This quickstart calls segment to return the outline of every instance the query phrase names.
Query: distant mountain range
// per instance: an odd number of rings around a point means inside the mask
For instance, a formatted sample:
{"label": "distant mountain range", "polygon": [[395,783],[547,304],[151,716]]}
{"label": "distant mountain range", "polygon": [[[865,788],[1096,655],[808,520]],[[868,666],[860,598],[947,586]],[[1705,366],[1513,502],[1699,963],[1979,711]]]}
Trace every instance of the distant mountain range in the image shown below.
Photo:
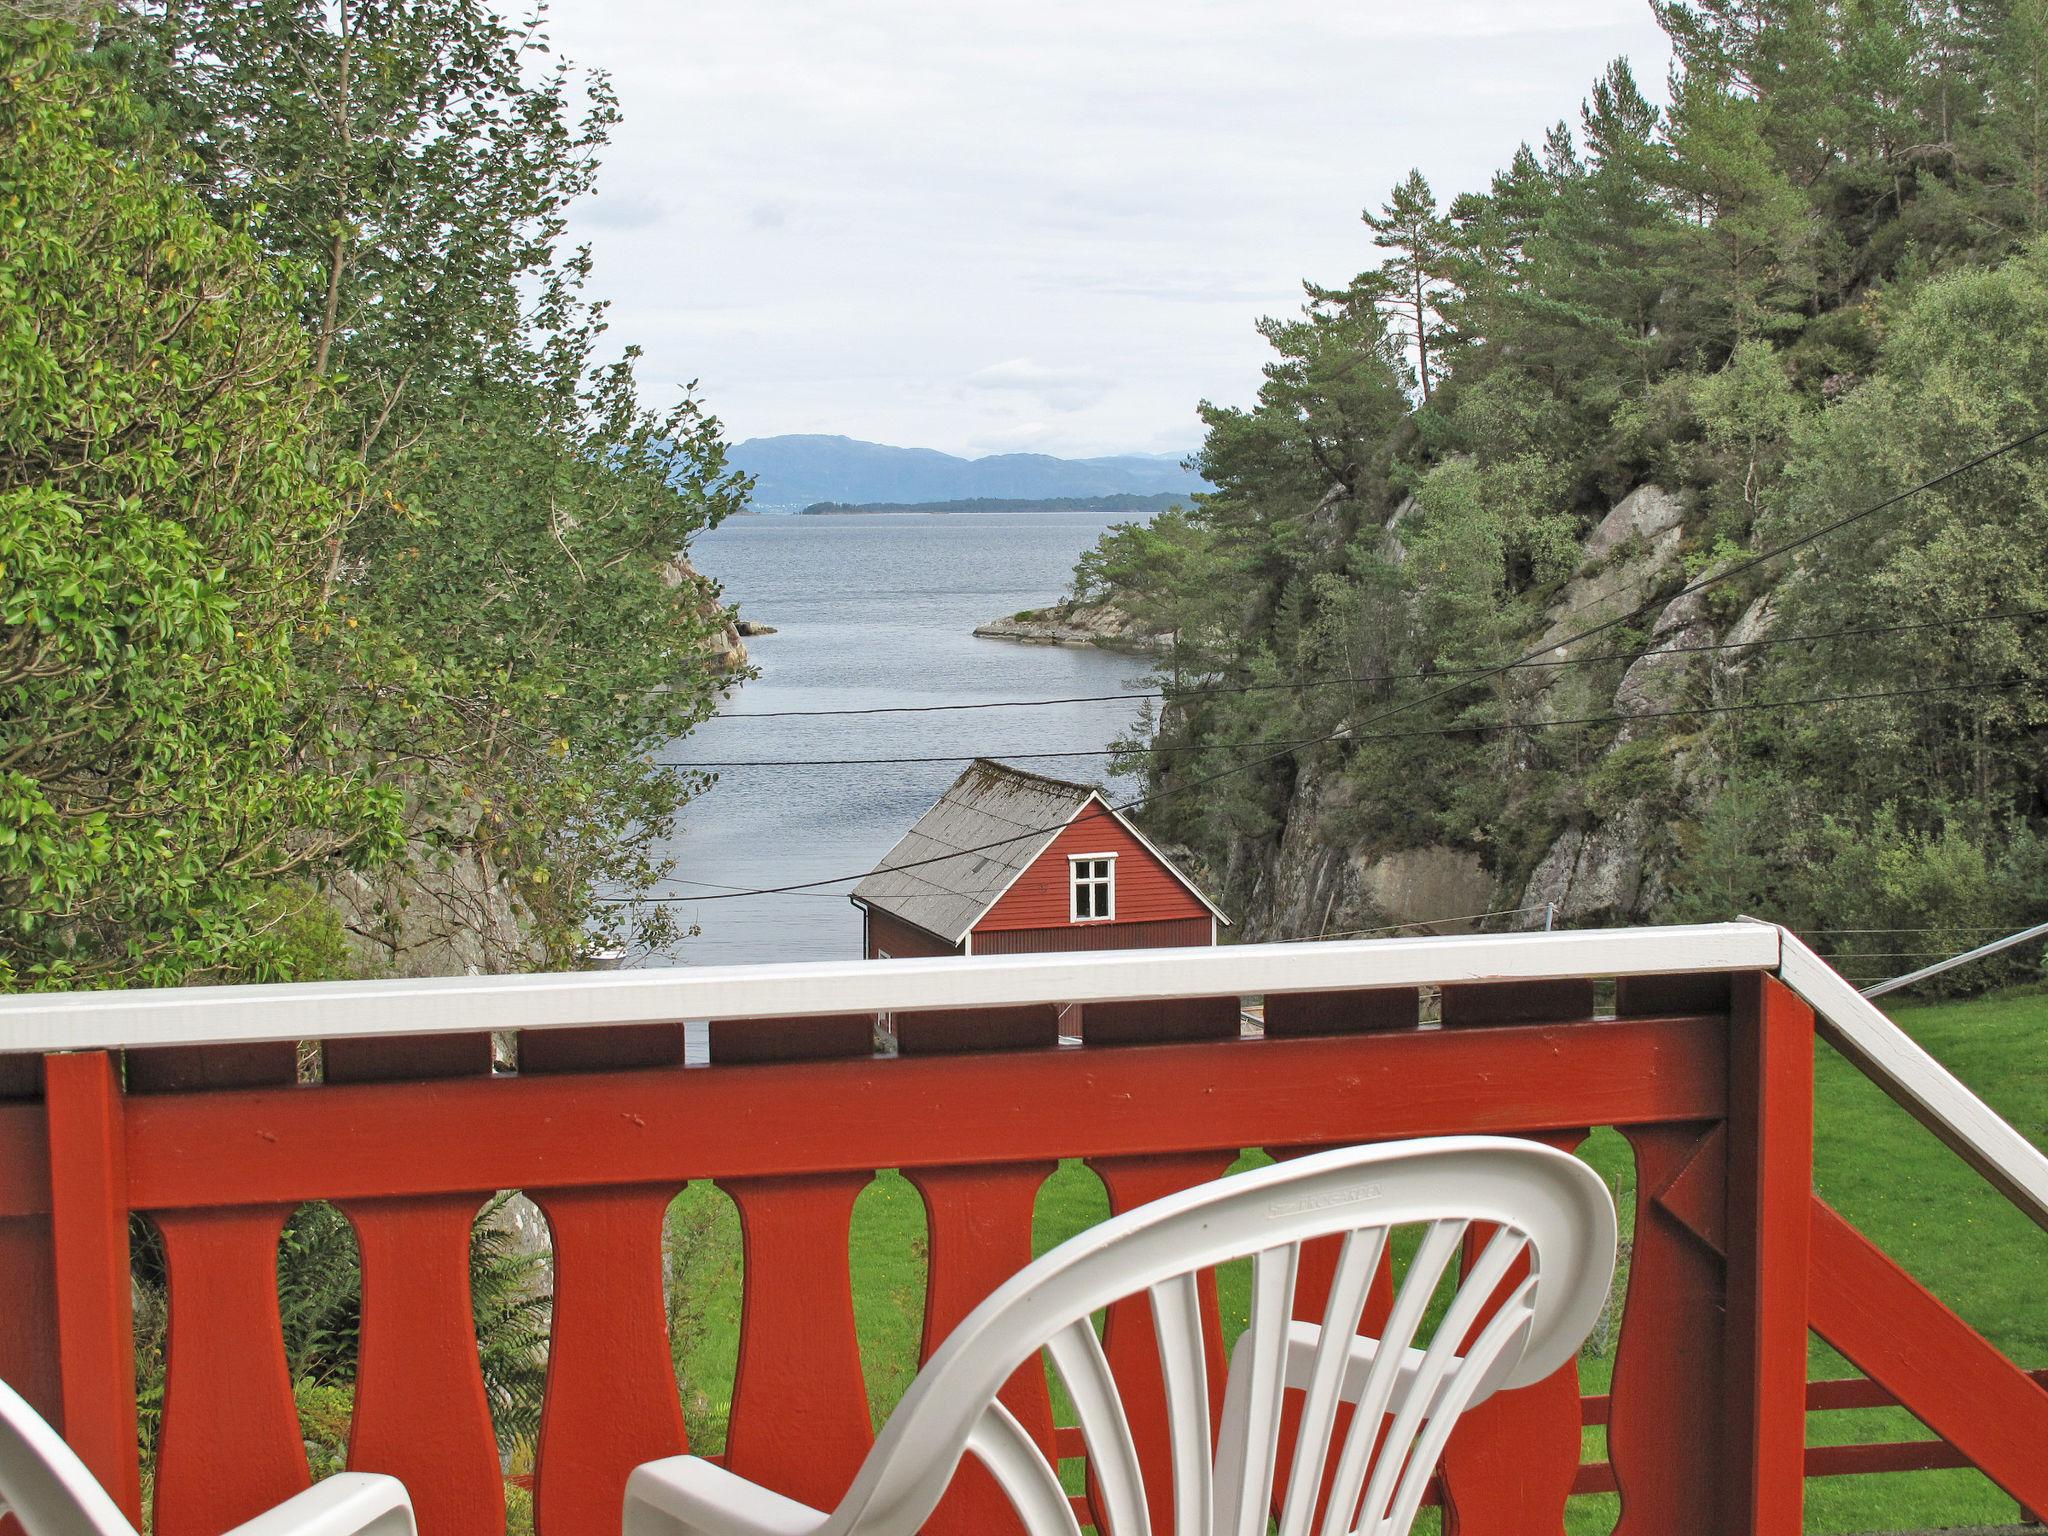
{"label": "distant mountain range", "polygon": [[801,516],[907,513],[936,514],[994,514],[1105,512],[1144,517],[1165,511],[1184,500],[1180,493],[1163,493],[1148,496],[1115,493],[1078,497],[999,498],[971,498],[913,502],[885,502],[854,504],[828,501],[813,503],[800,509]]}
{"label": "distant mountain range", "polygon": [[1198,476],[1180,467],[1180,456],[1135,454],[1083,459],[1064,459],[1043,454],[1017,453],[969,459],[927,449],[901,448],[833,435],[787,435],[744,440],[730,450],[729,462],[757,478],[752,505],[763,512],[795,511],[819,502],[912,504],[982,498],[1029,500],[1127,495],[1185,494],[1207,488]]}

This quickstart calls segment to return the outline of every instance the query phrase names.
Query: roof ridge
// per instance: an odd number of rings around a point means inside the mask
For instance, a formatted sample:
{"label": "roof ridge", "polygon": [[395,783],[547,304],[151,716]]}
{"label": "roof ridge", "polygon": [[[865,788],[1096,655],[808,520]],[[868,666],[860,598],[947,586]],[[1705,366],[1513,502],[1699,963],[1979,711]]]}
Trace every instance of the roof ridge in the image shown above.
{"label": "roof ridge", "polygon": [[1029,780],[1057,788],[1087,794],[1103,794],[1102,785],[1062,779],[1030,770],[1019,768],[991,757],[976,757],[954,782],[956,786],[977,769],[994,771],[1013,778]]}

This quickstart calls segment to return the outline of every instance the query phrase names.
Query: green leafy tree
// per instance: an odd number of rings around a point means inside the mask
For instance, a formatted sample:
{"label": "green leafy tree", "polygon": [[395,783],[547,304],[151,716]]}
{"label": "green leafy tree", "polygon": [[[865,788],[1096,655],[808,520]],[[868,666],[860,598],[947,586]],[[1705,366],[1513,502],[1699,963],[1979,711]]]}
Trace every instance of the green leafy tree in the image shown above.
{"label": "green leafy tree", "polygon": [[[2041,744],[2048,725],[2048,666],[2035,624],[2005,620],[1828,642],[1795,650],[1772,667],[1784,692],[1962,689],[1926,697],[1806,712],[1781,726],[1776,742],[1868,814],[1889,801],[1918,830],[1945,805],[1977,805],[1989,831],[2009,815],[2039,816],[2048,799]],[[1993,270],[1957,272],[1923,285],[1889,326],[1876,378],[1813,422],[1785,472],[1784,510],[1764,525],[1768,536],[1815,527],[2048,420],[2048,245]],[[1868,623],[1873,614],[1953,621],[2048,606],[2048,460],[2036,448],[2007,455],[1912,499],[1856,533],[1813,545],[1781,591],[1787,628],[1822,631]]]}
{"label": "green leafy tree", "polygon": [[349,656],[351,632],[321,595],[321,571],[351,512],[357,483],[345,467],[319,467],[324,393],[271,265],[247,235],[218,224],[137,136],[129,94],[77,60],[70,29],[15,20],[0,27],[0,615],[0,982],[13,986],[145,984],[300,975],[307,951],[291,939],[303,884],[328,868],[388,851],[396,837],[396,799],[378,786],[321,681]]}
{"label": "green leafy tree", "polygon": [[[416,887],[434,887],[434,865],[462,858],[514,892],[527,934],[511,953],[487,953],[493,967],[573,958],[594,928],[616,930],[629,914],[601,896],[647,889],[667,866],[651,852],[702,778],[657,767],[651,759],[709,712],[722,681],[710,658],[723,618],[715,594],[678,562],[691,536],[742,504],[747,482],[727,469],[719,425],[688,395],[661,413],[642,407],[631,348],[607,361],[603,308],[584,297],[590,253],[563,244],[567,206],[590,191],[617,108],[606,78],[553,57],[539,19],[514,25],[481,0],[195,0],[146,7],[139,37],[104,50],[148,92],[165,127],[200,146],[194,185],[226,217],[242,219],[300,282],[298,314],[337,402],[323,451],[358,466],[370,490],[362,517],[330,545],[325,581],[380,649],[382,681],[351,696],[406,792]],[[660,907],[638,913],[637,937],[652,945],[668,935]],[[396,946],[400,925],[358,910],[358,926]],[[489,936],[490,922],[453,904],[447,920]]]}
{"label": "green leafy tree", "polygon": [[1724,454],[1731,474],[1716,479],[1725,485],[1739,469],[1744,533],[1757,516],[1766,477],[1774,460],[1780,455],[1802,413],[1802,403],[1770,344],[1752,340],[1740,344],[1724,369],[1698,380],[1691,395],[1708,445]]}

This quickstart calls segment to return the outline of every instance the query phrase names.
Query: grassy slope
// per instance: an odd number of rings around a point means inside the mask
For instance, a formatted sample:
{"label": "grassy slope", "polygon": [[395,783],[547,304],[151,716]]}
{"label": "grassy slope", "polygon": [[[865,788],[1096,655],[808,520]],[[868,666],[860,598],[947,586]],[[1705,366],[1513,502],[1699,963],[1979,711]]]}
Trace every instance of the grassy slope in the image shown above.
{"label": "grassy slope", "polygon": [[[1822,1047],[1818,1068],[1817,1185],[1826,1198],[2011,1356],[2030,1366],[2048,1365],[2048,1240],[1832,1052]],[[741,1276],[737,1218],[728,1199],[708,1185],[695,1185],[678,1200],[670,1217],[676,1354],[694,1446],[707,1451],[722,1448],[736,1354]],[[922,1316],[926,1237],[923,1207],[915,1189],[893,1171],[880,1174],[856,1204],[851,1248],[856,1319],[874,1414],[884,1417],[913,1375]],[[1901,1007],[1897,1016],[1932,1052],[2036,1142],[2048,1146],[2048,994],[2032,992],[1939,1007]],[[1975,1472],[1957,1471],[1820,1480],[1809,1484],[1808,1531],[1832,1532],[2011,1523],[2015,1505]],[[1038,1200],[1033,1250],[1043,1251],[1108,1214],[1102,1185],[1086,1168],[1069,1162],[1047,1183]],[[1909,1415],[1895,1410],[1816,1415],[1810,1423],[1815,1444],[1907,1438],[1919,1433]],[[1585,1153],[1608,1178],[1625,1213],[1633,1207],[1633,1172],[1626,1144],[1613,1132],[1600,1132]],[[1610,1530],[1617,1502],[1605,1496],[1574,1500],[1573,1536]],[[1249,1279],[1242,1264],[1220,1277],[1226,1330],[1242,1328]],[[1582,1370],[1587,1391],[1607,1389],[1614,1341],[1606,1329],[1590,1345]],[[1851,1374],[1844,1360],[1815,1341],[1815,1375]],[[1599,1453],[1599,1432],[1588,1431],[1588,1452]]]}

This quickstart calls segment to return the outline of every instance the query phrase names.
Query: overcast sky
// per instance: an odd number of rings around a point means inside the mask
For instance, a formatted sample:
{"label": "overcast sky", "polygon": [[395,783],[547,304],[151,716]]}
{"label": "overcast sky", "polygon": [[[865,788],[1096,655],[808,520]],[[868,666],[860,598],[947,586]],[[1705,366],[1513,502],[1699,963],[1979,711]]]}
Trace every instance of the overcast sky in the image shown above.
{"label": "overcast sky", "polygon": [[749,0],[556,0],[552,33],[564,54],[612,73],[625,110],[597,196],[578,206],[572,234],[595,245],[598,290],[613,301],[614,339],[642,344],[651,403],[694,377],[733,438],[817,431],[973,455],[1024,449],[1067,455],[1190,450],[1199,440],[1196,401],[1248,402],[1264,352],[1253,321],[1298,307],[1302,277],[1340,282],[1372,260],[1359,209],[1419,165],[1442,197],[1484,183],[1515,147],[1576,107],[1607,59],[1627,54],[1646,90],[1661,94],[1669,52],[1644,0]]}

